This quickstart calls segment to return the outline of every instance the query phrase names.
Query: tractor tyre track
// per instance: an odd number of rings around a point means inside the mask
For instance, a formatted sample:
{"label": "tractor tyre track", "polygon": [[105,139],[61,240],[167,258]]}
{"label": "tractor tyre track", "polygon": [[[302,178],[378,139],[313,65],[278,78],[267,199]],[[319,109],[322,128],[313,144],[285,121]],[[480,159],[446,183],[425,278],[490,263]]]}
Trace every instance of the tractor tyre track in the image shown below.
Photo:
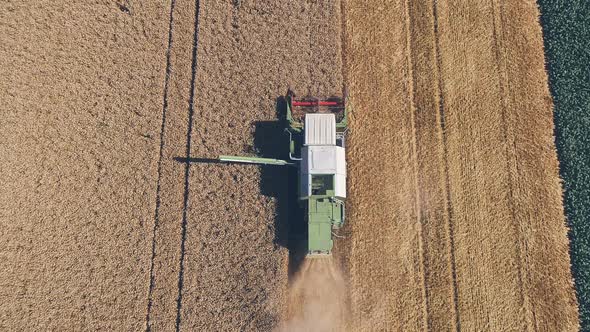
{"label": "tractor tyre track", "polygon": [[418,161],[418,137],[416,125],[416,108],[415,104],[416,84],[414,70],[412,59],[413,52],[411,24],[410,1],[405,0],[404,4],[405,18],[404,34],[406,38],[406,46],[405,50],[406,62],[410,83],[408,84],[407,105],[407,111],[410,115],[411,133],[411,157],[414,169],[415,179],[414,177],[416,220],[419,226],[418,231],[418,254],[422,270],[420,283],[422,288],[422,310],[423,330],[427,331],[430,329],[429,308],[429,292],[427,286],[427,275],[429,272],[429,267],[426,261],[426,250],[424,242],[425,224],[423,221],[423,211],[421,202],[420,175],[420,169]]}
{"label": "tractor tyre track", "polygon": [[166,53],[166,59],[165,78],[163,94],[162,119],[160,134],[160,141],[158,163],[156,186],[156,195],[154,217],[154,223],[152,233],[152,238],[151,255],[149,271],[149,279],[146,314],[146,321],[145,323],[146,331],[150,331],[150,317],[153,301],[154,273],[154,264],[156,252],[156,232],[158,227],[161,199],[160,190],[161,192],[162,161],[164,154],[166,118],[168,107],[168,100],[169,86],[171,67],[171,49],[173,41],[173,17],[175,4],[176,0],[171,0],[170,7],[168,33],[168,43]]}
{"label": "tractor tyre track", "polygon": [[[509,126],[507,119],[508,115],[508,107],[507,96],[510,92],[509,82],[504,64],[501,58],[501,38],[504,21],[500,7],[500,17],[498,20],[498,11],[496,8],[497,4],[495,0],[490,0],[491,4],[492,20],[492,33],[495,62],[498,73],[499,98],[502,106],[501,115],[501,124],[504,142],[506,163],[505,164],[508,176],[508,199],[510,203],[510,209],[515,237],[515,256],[518,262],[517,272],[518,283],[520,286],[520,300],[524,309],[527,331],[537,331],[534,321],[534,311],[531,310],[530,303],[525,291],[525,284],[523,281],[526,271],[524,271],[525,263],[521,248],[522,244],[520,227],[527,227],[525,226],[519,226],[519,222],[516,213],[514,187],[514,182],[518,174],[516,157],[515,141],[513,135],[513,131]],[[499,0],[501,7],[502,0]]]}
{"label": "tractor tyre track", "polygon": [[444,83],[442,73],[442,60],[440,48],[438,13],[438,4],[436,0],[432,0],[433,32],[435,41],[434,46],[436,70],[434,72],[437,77],[437,92],[438,102],[436,114],[438,116],[437,121],[439,124],[439,133],[442,144],[442,154],[444,174],[443,178],[444,184],[444,192],[446,215],[446,224],[449,243],[448,253],[450,258],[450,265],[453,295],[452,293],[454,318],[454,327],[457,331],[461,331],[461,326],[460,315],[458,305],[458,283],[455,254],[454,225],[450,183],[447,136],[446,133],[444,103]]}
{"label": "tractor tyre track", "polygon": [[[415,73],[412,78],[416,96],[414,99],[419,138],[417,142],[418,147],[419,171],[417,190],[423,192],[424,197],[419,201],[421,213],[421,223],[425,226],[427,247],[431,247],[430,253],[426,255],[425,266],[427,275],[426,283],[431,289],[426,301],[433,302],[430,306],[430,318],[427,325],[430,330],[460,330],[457,303],[457,282],[454,255],[454,247],[448,176],[448,167],[444,121],[444,104],[442,92],[443,80],[440,70],[440,60],[436,6],[435,1],[412,2],[408,16],[413,23],[410,40],[413,45],[412,64]],[[448,315],[445,308],[452,308],[452,315]]]}
{"label": "tractor tyre track", "polygon": [[182,214],[180,253],[178,279],[178,290],[175,326],[176,332],[180,331],[181,325],[181,312],[183,295],[186,247],[186,240],[188,224],[188,213],[190,180],[190,167],[191,147],[195,109],[195,101],[196,81],[198,66],[197,52],[199,43],[199,26],[200,0],[195,0],[195,8],[194,27],[192,49],[190,90],[189,99],[188,118],[186,138],[186,156],[184,176],[184,188]]}
{"label": "tractor tyre track", "polygon": [[195,20],[197,16],[196,0],[176,0],[172,9],[173,24],[171,28],[172,43],[170,45],[170,68],[168,72],[169,84],[162,151],[163,156],[161,165],[162,173],[160,181],[160,201],[158,213],[158,223],[155,229],[153,252],[153,285],[149,297],[149,318],[145,329],[156,331],[163,330],[170,331],[178,329],[177,324],[179,297],[182,293],[183,257],[183,238],[186,226],[184,222],[186,218],[185,211],[188,186],[186,176],[188,164],[178,162],[174,158],[187,155],[187,134],[189,130],[191,104],[193,80],[193,71],[197,69],[194,57],[195,41]]}

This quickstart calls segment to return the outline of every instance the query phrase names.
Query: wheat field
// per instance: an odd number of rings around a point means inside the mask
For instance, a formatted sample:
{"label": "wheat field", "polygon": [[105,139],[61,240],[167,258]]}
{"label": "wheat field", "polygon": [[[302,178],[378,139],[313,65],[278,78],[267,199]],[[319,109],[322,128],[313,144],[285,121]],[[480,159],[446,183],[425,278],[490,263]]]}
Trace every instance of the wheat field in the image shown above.
{"label": "wheat field", "polygon": [[[0,330],[293,331],[576,331],[580,329],[570,266],[569,248],[554,139],[552,100],[548,89],[539,12],[535,1],[412,0],[347,0],[311,1],[234,0],[102,1],[80,4],[59,0],[0,4],[0,146]],[[296,171],[275,168],[212,163],[219,154],[254,155],[284,159],[287,147],[279,118],[288,88],[300,95],[339,95],[346,91],[351,112],[347,145],[348,175],[347,225],[339,232],[332,259],[310,261],[297,258],[304,223],[294,200]]]}
{"label": "wheat field", "polygon": [[568,245],[554,141],[551,103],[544,66],[542,38],[536,4],[532,1],[514,3],[495,1],[486,4],[476,1],[382,1],[369,10],[360,2],[348,1],[346,5],[346,57],[347,83],[353,92],[354,118],[350,152],[352,216],[350,226],[351,242],[346,263],[349,268],[352,320],[365,330],[393,327],[398,330],[579,330],[577,307],[571,278]]}

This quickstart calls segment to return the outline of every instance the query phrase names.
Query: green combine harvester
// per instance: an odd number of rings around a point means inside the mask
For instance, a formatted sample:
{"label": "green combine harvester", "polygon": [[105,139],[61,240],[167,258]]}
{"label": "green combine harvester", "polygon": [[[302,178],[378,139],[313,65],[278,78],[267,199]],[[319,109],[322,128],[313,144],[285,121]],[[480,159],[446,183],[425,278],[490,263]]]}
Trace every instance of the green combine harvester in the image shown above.
{"label": "green combine harvester", "polygon": [[251,157],[220,156],[219,160],[223,162],[232,162],[297,167],[299,179],[298,198],[301,207],[305,209],[306,221],[308,225],[307,256],[312,257],[330,255],[333,247],[333,230],[341,227],[345,221],[346,177],[345,142],[347,130],[347,111],[344,98],[335,97],[322,100],[312,97],[296,100],[294,95],[290,91],[287,96],[286,118],[288,125],[285,129],[290,138],[289,151],[289,161],[276,159]]}

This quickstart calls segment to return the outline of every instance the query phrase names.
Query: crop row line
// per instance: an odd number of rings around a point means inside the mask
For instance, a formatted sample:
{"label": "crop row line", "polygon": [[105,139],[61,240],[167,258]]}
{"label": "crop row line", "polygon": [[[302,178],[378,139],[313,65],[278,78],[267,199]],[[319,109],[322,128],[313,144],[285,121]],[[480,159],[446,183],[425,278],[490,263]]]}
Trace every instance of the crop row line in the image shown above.
{"label": "crop row line", "polygon": [[410,118],[412,134],[411,148],[412,154],[412,162],[414,174],[415,202],[414,206],[416,215],[416,219],[419,225],[418,232],[418,250],[420,263],[422,267],[421,279],[422,297],[422,310],[423,326],[426,331],[430,330],[429,325],[429,294],[427,284],[427,264],[425,256],[424,235],[424,224],[422,220],[420,202],[420,194],[419,183],[420,169],[418,163],[418,143],[416,123],[416,108],[413,101],[414,97],[415,78],[413,72],[412,58],[411,23],[411,17],[409,0],[405,0],[404,4],[405,14],[404,30],[406,38],[405,59],[406,63],[407,73],[411,83],[408,86],[408,110],[410,114]]}
{"label": "crop row line", "polygon": [[455,253],[455,244],[453,219],[452,196],[450,188],[449,162],[448,159],[448,142],[446,132],[444,101],[444,81],[442,73],[442,59],[440,45],[439,13],[437,0],[432,0],[433,25],[434,35],[434,41],[436,74],[438,78],[437,83],[439,105],[438,106],[438,113],[439,131],[443,148],[444,172],[445,184],[443,188],[446,195],[446,211],[447,230],[449,245],[450,267],[453,292],[453,310],[455,322],[455,327],[457,331],[461,331],[461,325],[459,307],[459,300]]}
{"label": "crop row line", "polygon": [[[516,206],[514,188],[515,179],[513,173],[518,177],[518,167],[515,143],[514,137],[509,138],[510,134],[507,111],[509,106],[510,83],[507,76],[506,66],[505,61],[502,57],[502,48],[501,41],[505,24],[505,20],[503,15],[503,1],[500,0],[498,5],[495,0],[490,0],[492,13],[494,52],[498,74],[498,82],[500,94],[500,99],[502,110],[501,114],[503,141],[505,141],[506,169],[508,174],[508,199],[513,227],[516,237],[515,254],[518,261],[517,276],[520,300],[523,305],[525,314],[531,312],[530,307],[530,302],[527,298],[524,290],[523,277],[524,272],[523,267],[525,264],[522,252],[521,243],[522,236],[516,215]],[[525,319],[527,326],[527,330],[536,330],[535,325],[529,319]],[[496,9],[497,4],[500,8],[500,14]],[[512,160],[514,160],[514,166],[511,167]],[[535,319],[534,314],[532,319]],[[510,152],[512,147],[512,153]]]}
{"label": "crop row line", "polygon": [[156,234],[160,220],[161,190],[162,163],[165,141],[166,117],[168,109],[168,105],[169,85],[171,69],[171,50],[173,42],[174,11],[176,0],[171,0],[169,16],[168,35],[168,43],[166,53],[166,61],[164,87],[163,95],[162,118],[160,133],[159,156],[157,164],[156,203],[155,201],[154,223],[152,231],[152,239],[149,278],[148,294],[145,323],[146,331],[150,331],[150,317],[153,304],[153,292],[155,280],[155,275],[154,268],[156,252]]}
{"label": "crop row line", "polygon": [[197,57],[199,21],[200,5],[200,0],[195,0],[195,11],[191,69],[191,75],[189,96],[188,125],[186,139],[186,157],[184,177],[184,190],[182,216],[181,238],[180,249],[180,265],[178,277],[178,290],[175,327],[176,331],[180,331],[181,319],[181,314],[184,280],[185,247],[188,221],[189,187],[191,145],[191,141],[193,125],[195,97],[195,86],[198,61]]}

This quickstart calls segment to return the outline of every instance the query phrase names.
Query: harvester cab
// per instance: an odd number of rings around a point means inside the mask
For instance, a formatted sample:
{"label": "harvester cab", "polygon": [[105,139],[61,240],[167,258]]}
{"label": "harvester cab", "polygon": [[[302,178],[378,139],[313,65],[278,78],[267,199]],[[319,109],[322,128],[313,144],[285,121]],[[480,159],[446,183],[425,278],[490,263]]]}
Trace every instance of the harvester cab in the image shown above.
{"label": "harvester cab", "polygon": [[290,139],[289,148],[289,161],[266,158],[221,156],[219,160],[223,162],[235,162],[271,165],[291,165],[297,167],[299,179],[298,200],[304,210],[308,227],[307,246],[307,256],[312,257],[330,255],[333,247],[333,230],[341,227],[345,221],[346,177],[345,145],[347,129],[347,112],[344,98],[334,97],[323,99],[308,97],[301,99],[296,99],[294,94],[289,92],[286,98],[287,103],[286,112],[287,126],[285,130],[288,134]]}

